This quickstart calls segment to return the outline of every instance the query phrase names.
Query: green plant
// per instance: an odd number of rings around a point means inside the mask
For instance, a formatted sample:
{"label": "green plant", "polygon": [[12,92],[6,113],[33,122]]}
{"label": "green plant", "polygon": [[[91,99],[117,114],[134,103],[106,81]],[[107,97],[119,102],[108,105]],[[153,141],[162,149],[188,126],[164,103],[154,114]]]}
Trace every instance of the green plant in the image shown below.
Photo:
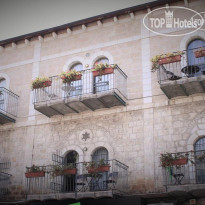
{"label": "green plant", "polygon": [[190,153],[186,152],[188,153],[173,153],[175,154],[171,153],[161,154],[160,158],[161,166],[164,167],[168,167],[173,165],[175,160],[184,159],[184,158],[188,160],[192,163],[194,163],[194,161],[189,157]]}
{"label": "green plant", "polygon": [[[160,59],[167,58],[174,56],[181,55],[185,54],[184,53],[183,51],[178,51],[180,52],[176,52],[164,54],[154,56],[151,60],[152,64],[152,66],[151,71],[154,72],[159,68],[159,63],[158,63]],[[171,58],[170,59],[171,62]]]}
{"label": "green plant", "polygon": [[31,172],[38,172],[45,171],[45,168],[41,166],[37,166],[33,164],[31,167],[27,167],[27,171],[28,173]]}
{"label": "green plant", "polygon": [[98,163],[98,167],[101,166],[106,166],[110,164],[102,158]]}
{"label": "green plant", "polygon": [[102,71],[107,68],[113,68],[113,70],[116,66],[116,64],[112,65],[111,65],[107,63],[97,63],[99,62],[95,63],[94,68],[90,71],[96,71],[100,74],[98,75],[102,75]]}
{"label": "green plant", "polygon": [[69,83],[75,79],[75,76],[82,75],[82,73],[75,70],[76,69],[71,69],[73,70],[70,70],[66,72],[63,72],[58,76],[62,79],[63,83]]}
{"label": "green plant", "polygon": [[47,77],[37,77],[36,79],[32,81],[31,86],[31,88],[32,90],[38,88],[47,87],[47,84],[46,86],[45,82],[50,81],[52,80]]}

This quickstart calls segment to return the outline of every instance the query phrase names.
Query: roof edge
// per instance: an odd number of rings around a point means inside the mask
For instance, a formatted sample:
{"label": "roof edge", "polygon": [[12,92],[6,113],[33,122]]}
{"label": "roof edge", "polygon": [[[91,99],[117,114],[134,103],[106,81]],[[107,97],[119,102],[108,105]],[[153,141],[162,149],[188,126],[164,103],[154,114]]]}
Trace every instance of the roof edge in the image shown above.
{"label": "roof edge", "polygon": [[30,33],[15,37],[7,39],[0,41],[0,46],[3,46],[10,43],[15,42],[15,43],[21,40],[29,39],[35,37],[39,36],[43,36],[46,34],[69,28],[70,28],[84,24],[90,23],[95,21],[105,19],[124,14],[142,10],[162,5],[169,3],[175,3],[173,2],[183,1],[181,0],[158,0],[150,2],[143,4],[142,4],[135,6],[122,9],[107,13],[91,17],[76,21],[65,24],[58,26]]}

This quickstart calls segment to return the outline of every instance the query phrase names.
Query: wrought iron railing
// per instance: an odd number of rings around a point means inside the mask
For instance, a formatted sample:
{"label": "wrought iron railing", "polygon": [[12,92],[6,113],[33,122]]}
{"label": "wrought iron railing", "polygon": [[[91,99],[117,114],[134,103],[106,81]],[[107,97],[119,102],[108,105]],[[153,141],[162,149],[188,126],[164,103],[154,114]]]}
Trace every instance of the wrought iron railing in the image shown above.
{"label": "wrought iron railing", "polygon": [[[205,75],[205,47],[199,47],[201,48],[196,48],[183,51],[183,55],[182,53],[180,58],[176,58],[176,63],[174,59],[172,62],[171,58],[168,58],[168,62],[167,60],[166,62],[162,60],[157,70],[158,72],[158,79],[159,83],[169,80],[173,81],[174,80],[178,80],[182,78],[198,77],[199,76]],[[197,55],[196,51],[200,51],[201,55]]]}
{"label": "wrought iron railing", "polygon": [[112,190],[116,190],[122,192],[126,192],[128,187],[128,167],[122,163],[116,160],[108,160],[109,168],[103,170],[100,166],[93,168],[93,170],[89,169],[89,163],[75,163],[72,167],[76,168],[76,173],[72,171],[72,175],[69,170],[65,174],[65,170],[57,171],[63,165],[54,165],[44,166],[40,169],[45,171],[44,175],[40,177],[25,178],[26,186],[26,192],[28,195],[39,194],[62,193],[73,192],[77,193],[82,192],[91,192]]}
{"label": "wrought iron railing", "polygon": [[205,150],[201,150],[203,151],[193,151],[181,153],[172,153],[173,159],[176,155],[180,156],[181,155],[186,156],[188,160],[183,161],[181,164],[181,160],[175,161],[170,165],[163,167],[164,183],[166,186],[169,185],[174,185],[195,184],[205,184]]}
{"label": "wrought iron railing", "polygon": [[11,164],[10,162],[1,162],[0,165],[0,198],[7,194],[8,192],[10,181],[10,179],[11,175],[7,173],[10,168]]}
{"label": "wrought iron railing", "polygon": [[81,70],[82,74],[81,80],[77,80],[70,83],[63,83],[61,77],[57,76],[50,77],[51,81],[51,86],[46,87],[42,88],[34,89],[33,94],[34,92],[34,104],[51,101],[59,100],[63,100],[67,98],[73,98],[71,97],[81,96],[89,94],[93,94],[105,92],[113,90],[120,93],[122,96],[126,97],[127,93],[127,77],[125,73],[116,65],[113,73],[95,77],[93,77],[92,71],[91,69],[82,71]]}
{"label": "wrought iron railing", "polygon": [[3,87],[0,87],[0,113],[9,114],[15,117],[17,116],[18,100],[19,96],[18,96],[12,92],[7,89]]}

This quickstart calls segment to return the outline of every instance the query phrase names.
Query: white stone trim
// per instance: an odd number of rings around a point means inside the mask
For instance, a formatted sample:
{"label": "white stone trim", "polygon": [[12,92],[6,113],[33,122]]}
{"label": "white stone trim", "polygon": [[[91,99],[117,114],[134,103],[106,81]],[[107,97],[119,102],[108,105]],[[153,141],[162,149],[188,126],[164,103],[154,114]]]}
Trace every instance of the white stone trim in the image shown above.
{"label": "white stone trim", "polygon": [[87,151],[86,155],[89,156],[89,161],[92,161],[92,155],[96,149],[100,148],[101,147],[106,148],[108,152],[109,161],[110,159],[111,161],[114,157],[114,151],[113,147],[109,144],[105,142],[98,142],[94,144],[90,144],[92,145],[88,147],[88,151]]}
{"label": "white stone trim", "polygon": [[6,80],[6,84],[5,88],[8,89],[9,89],[10,83],[10,79],[8,75],[4,73],[0,73],[0,79],[3,78]]}
{"label": "white stone trim", "polygon": [[152,97],[149,96],[152,96],[152,88],[151,75],[151,71],[150,52],[150,43],[149,32],[144,26],[143,21],[141,21],[141,34],[142,38],[143,36],[145,37],[141,39],[141,57],[142,67],[142,71],[143,95],[143,102],[146,103],[152,103]]}
{"label": "white stone trim", "polygon": [[[135,41],[140,39],[140,36],[138,35],[136,36],[134,36],[117,40],[103,43],[78,49],[73,50],[69,51],[67,51],[60,53],[50,55],[42,57],[40,61],[44,61],[53,59],[66,56],[73,54],[77,54],[83,52],[91,51],[95,49],[99,49],[119,44],[124,43]],[[15,63],[2,66],[0,66],[0,70],[6,69],[14,67],[16,67],[29,64],[36,62],[36,60],[34,59],[30,59],[28,60],[22,61]],[[111,63],[114,61],[110,59]]]}
{"label": "white stone trim", "polygon": [[186,50],[188,45],[192,40],[196,39],[200,39],[205,41],[205,32],[203,31],[197,31],[197,32],[184,36],[181,41],[180,46],[180,50],[183,51],[181,50]]}
{"label": "white stone trim", "polygon": [[113,57],[109,52],[105,51],[98,51],[100,52],[96,52],[90,57],[90,61],[86,62],[88,63],[90,67],[94,67],[93,66],[97,59],[104,58],[102,57],[108,58],[109,62],[109,64],[113,64],[114,62]]}
{"label": "white stone trim", "polygon": [[78,63],[81,63],[83,65],[83,69],[85,67],[83,63],[84,62],[84,58],[80,57],[76,56],[78,57],[74,57],[68,60],[67,61],[63,67],[63,71],[68,71],[70,67],[71,68],[74,64]]}

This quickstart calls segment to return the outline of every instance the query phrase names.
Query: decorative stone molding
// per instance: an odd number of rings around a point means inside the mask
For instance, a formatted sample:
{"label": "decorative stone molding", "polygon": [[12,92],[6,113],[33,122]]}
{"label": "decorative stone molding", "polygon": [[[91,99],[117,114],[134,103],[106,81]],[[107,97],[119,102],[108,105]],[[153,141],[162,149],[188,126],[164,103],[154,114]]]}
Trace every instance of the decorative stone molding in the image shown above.
{"label": "decorative stone molding", "polygon": [[4,78],[6,81],[6,87],[4,88],[9,89],[10,81],[10,79],[8,75],[4,73],[0,73],[0,79]]}
{"label": "decorative stone molding", "polygon": [[113,57],[109,52],[105,51],[101,51],[97,52],[94,52],[96,53],[92,55],[89,62],[90,66],[92,67],[98,58],[99,59],[105,57],[109,59],[109,63],[112,64],[114,63],[113,58]]}
{"label": "decorative stone molding", "polygon": [[84,63],[84,58],[80,57],[76,56],[78,57],[74,57],[68,60],[63,67],[63,71],[66,71],[74,65],[74,64],[78,63],[82,63],[82,65],[83,63],[83,69],[84,67],[83,61]]}

